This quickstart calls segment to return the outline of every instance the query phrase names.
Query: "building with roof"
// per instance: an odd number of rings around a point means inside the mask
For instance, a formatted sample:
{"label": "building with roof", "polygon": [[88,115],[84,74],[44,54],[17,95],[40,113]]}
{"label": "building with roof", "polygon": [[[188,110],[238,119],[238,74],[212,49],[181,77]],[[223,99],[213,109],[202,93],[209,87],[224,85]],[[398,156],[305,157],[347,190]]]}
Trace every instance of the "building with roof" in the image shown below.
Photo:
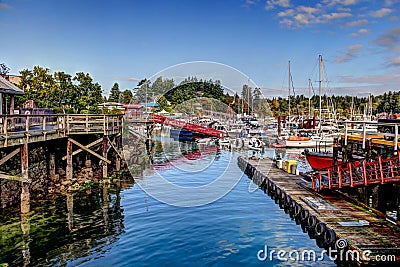
{"label": "building with roof", "polygon": [[[4,77],[0,75],[0,115],[5,114],[14,114],[14,99],[15,95],[24,95],[24,91]],[[10,102],[8,107],[7,105],[5,95],[10,95]]]}
{"label": "building with roof", "polygon": [[127,118],[133,119],[137,119],[141,118],[143,114],[143,110],[144,106],[140,104],[125,104],[122,106],[125,110],[125,114]]}

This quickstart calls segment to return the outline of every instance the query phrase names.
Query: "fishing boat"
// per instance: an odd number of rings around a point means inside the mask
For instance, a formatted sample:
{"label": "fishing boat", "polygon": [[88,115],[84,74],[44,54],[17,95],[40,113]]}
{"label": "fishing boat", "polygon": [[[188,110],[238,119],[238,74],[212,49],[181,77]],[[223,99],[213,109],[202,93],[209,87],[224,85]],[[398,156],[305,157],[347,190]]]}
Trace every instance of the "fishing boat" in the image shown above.
{"label": "fishing boat", "polygon": [[[313,170],[319,170],[328,168],[333,166],[333,153],[331,152],[323,152],[309,151],[308,149],[304,149],[304,154],[309,164]],[[342,160],[338,157],[338,164],[342,164]]]}

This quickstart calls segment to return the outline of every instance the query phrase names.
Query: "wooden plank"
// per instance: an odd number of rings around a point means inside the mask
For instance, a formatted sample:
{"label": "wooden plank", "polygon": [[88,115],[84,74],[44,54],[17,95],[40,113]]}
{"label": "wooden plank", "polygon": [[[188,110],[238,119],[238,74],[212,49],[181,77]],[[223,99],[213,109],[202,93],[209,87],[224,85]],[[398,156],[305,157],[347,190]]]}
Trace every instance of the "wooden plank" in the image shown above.
{"label": "wooden plank", "polygon": [[22,178],[21,176],[15,175],[11,175],[1,172],[0,173],[0,179],[12,180],[16,181],[25,182],[28,180]]}
{"label": "wooden plank", "polygon": [[87,148],[83,145],[76,141],[71,138],[68,138],[68,140],[82,149],[97,157],[102,160],[109,164],[111,164],[111,161],[107,159],[95,152]]}
{"label": "wooden plank", "polygon": [[107,135],[107,138],[109,142],[109,143],[111,146],[115,151],[120,158],[122,159],[125,157],[122,157],[122,156],[111,141],[108,137]]}
{"label": "wooden plank", "polygon": [[0,165],[4,164],[7,161],[18,153],[20,152],[20,148],[18,148],[16,149],[9,154],[5,156],[5,157],[0,160]]}
{"label": "wooden plank", "polygon": [[[93,147],[94,146],[102,142],[102,138],[99,139],[85,146],[87,148]],[[83,149],[79,149],[75,151],[72,153],[72,157],[73,156],[83,151]],[[67,155],[66,155],[62,157],[62,160],[66,160],[67,159]]]}

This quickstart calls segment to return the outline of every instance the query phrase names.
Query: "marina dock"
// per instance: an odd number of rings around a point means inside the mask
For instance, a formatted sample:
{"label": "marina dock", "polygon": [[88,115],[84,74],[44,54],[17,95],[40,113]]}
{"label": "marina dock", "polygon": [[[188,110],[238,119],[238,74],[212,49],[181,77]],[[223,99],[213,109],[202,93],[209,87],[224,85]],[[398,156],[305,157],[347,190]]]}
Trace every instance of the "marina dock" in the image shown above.
{"label": "marina dock", "polygon": [[239,167],[243,171],[267,194],[298,224],[302,227],[303,231],[308,233],[308,237],[316,240],[317,245],[336,255],[334,258],[337,263],[349,262],[353,265],[361,266],[366,265],[396,266],[400,258],[400,229],[398,225],[375,213],[370,209],[358,205],[339,191],[330,191],[324,194],[311,190],[311,182],[305,180],[303,176],[290,174],[276,167],[272,159],[253,159],[245,157],[239,157],[238,162]]}

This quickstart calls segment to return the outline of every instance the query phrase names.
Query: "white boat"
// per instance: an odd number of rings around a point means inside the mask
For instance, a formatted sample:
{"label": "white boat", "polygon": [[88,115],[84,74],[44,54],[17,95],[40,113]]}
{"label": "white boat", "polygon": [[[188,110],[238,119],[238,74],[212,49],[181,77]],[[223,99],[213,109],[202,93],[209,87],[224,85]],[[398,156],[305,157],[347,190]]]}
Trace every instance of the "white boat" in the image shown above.
{"label": "white boat", "polygon": [[254,137],[249,140],[248,148],[252,150],[261,151],[263,148],[265,144],[264,142],[257,138],[254,138]]}
{"label": "white boat", "polygon": [[319,142],[310,138],[302,137],[295,137],[293,136],[279,142],[283,147],[290,148],[307,148],[316,147],[318,143]]}
{"label": "white boat", "polygon": [[223,138],[218,140],[219,144],[224,145],[229,145],[231,141],[230,138],[226,137]]}

